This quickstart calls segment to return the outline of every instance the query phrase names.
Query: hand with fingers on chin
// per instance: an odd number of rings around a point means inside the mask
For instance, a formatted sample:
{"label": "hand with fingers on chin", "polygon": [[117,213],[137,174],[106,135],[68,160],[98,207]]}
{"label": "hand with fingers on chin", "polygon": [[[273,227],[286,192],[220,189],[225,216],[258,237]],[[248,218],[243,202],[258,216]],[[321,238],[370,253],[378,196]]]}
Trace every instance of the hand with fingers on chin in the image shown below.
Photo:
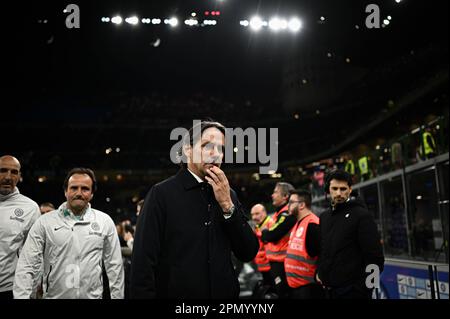
{"label": "hand with fingers on chin", "polygon": [[224,212],[228,212],[233,205],[230,194],[230,188],[228,180],[224,173],[218,166],[213,166],[207,169],[207,176],[205,176],[206,181],[212,186],[214,192],[215,198],[221,207]]}

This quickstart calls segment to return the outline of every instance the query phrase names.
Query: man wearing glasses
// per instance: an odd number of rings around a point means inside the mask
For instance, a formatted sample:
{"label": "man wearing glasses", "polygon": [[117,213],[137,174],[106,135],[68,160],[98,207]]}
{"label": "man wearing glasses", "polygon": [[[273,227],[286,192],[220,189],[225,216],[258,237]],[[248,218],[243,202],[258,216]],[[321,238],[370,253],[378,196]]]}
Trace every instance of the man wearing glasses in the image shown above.
{"label": "man wearing glasses", "polygon": [[305,190],[296,190],[291,192],[290,198],[288,203],[289,213],[296,218],[297,222],[293,228],[290,235],[286,258],[284,263],[287,281],[290,288],[290,297],[296,299],[319,299],[323,297],[323,290],[321,286],[317,284],[314,277],[317,267],[317,259],[320,249],[320,236],[319,219],[311,210],[311,193]]}

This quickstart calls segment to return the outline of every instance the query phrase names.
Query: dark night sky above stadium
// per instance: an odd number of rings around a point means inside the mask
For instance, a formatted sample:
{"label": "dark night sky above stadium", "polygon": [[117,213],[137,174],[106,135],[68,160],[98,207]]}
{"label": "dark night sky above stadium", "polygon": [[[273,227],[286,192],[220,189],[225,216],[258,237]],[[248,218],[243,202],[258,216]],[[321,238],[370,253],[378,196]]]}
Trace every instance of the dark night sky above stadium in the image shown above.
{"label": "dark night sky above stadium", "polygon": [[[21,16],[14,27],[5,31],[11,39],[7,54],[11,54],[8,64],[8,69],[15,80],[10,83],[18,92],[23,89],[38,94],[44,90],[56,90],[62,93],[122,89],[148,90],[152,88],[167,90],[204,90],[232,92],[243,89],[263,93],[275,92],[280,84],[281,70],[287,60],[297,58],[292,53],[293,48],[301,46],[304,51],[315,47],[328,48],[338,58],[350,57],[354,66],[368,67],[379,64],[392,57],[421,47],[431,42],[448,42],[448,1],[441,0],[431,1],[405,0],[397,4],[395,0],[375,1],[345,0],[341,1],[235,0],[218,0],[164,1],[72,1],[80,6],[81,14],[81,29],[66,29],[64,23],[66,15],[62,12],[69,1],[58,1],[34,2],[26,5],[16,4],[16,8],[9,10]],[[303,20],[303,30],[295,35],[285,32],[274,33],[264,29],[257,33],[238,24],[240,20],[249,19],[256,13],[267,20],[274,15],[285,17],[297,16]],[[165,25],[144,25],[132,26],[125,23],[120,26],[100,22],[101,17],[119,14],[125,17],[135,14],[140,17],[169,17],[175,15],[181,20],[180,26],[173,29]],[[380,5],[382,20],[389,15],[393,18],[387,29],[369,30],[363,26],[366,17],[365,8],[370,2]],[[203,13],[208,10],[221,10],[216,27],[190,28],[182,23],[193,12]],[[45,19],[49,21],[45,24],[36,22]],[[155,40],[160,42],[159,47],[154,47]],[[320,21],[321,16],[325,16],[325,21]]]}

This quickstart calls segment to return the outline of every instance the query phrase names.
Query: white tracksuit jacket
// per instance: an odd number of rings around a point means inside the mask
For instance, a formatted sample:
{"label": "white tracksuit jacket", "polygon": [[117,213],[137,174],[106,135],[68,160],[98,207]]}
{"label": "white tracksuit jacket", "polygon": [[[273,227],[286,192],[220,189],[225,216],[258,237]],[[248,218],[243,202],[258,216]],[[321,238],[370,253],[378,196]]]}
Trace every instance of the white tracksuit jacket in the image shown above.
{"label": "white tracksuit jacket", "polygon": [[19,254],[25,241],[27,234],[33,224],[41,215],[39,207],[34,201],[23,195],[22,195],[17,188],[10,195],[0,195],[0,292],[9,291],[13,290],[14,274],[17,262],[19,258]]}
{"label": "white tracksuit jacket", "polygon": [[30,298],[33,294],[33,288],[40,279],[43,265],[43,298],[52,299],[101,299],[103,291],[102,266],[103,260],[109,281],[111,295],[112,299],[124,299],[124,277],[123,264],[119,240],[115,225],[108,215],[89,206],[80,222],[74,219],[64,203],[57,209],[44,215],[34,224],[29,233],[18,262],[15,276],[13,293],[15,298]]}

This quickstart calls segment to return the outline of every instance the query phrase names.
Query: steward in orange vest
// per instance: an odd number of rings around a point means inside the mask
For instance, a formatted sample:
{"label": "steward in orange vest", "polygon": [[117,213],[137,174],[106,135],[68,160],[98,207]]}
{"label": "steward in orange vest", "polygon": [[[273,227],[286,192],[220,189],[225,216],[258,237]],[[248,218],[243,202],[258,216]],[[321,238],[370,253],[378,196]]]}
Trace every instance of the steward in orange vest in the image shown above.
{"label": "steward in orange vest", "polygon": [[284,263],[287,281],[290,288],[290,298],[301,299],[323,298],[323,292],[322,287],[315,282],[315,275],[317,267],[317,261],[320,249],[320,237],[319,218],[310,210],[311,202],[311,194],[305,190],[299,190],[291,193],[289,204],[289,213],[297,218],[298,221],[292,230],[289,241],[287,251],[287,255]]}
{"label": "steward in orange vest", "polygon": [[274,282],[274,286],[279,298],[287,298],[289,289],[287,284],[284,266],[284,260],[286,257],[286,253],[291,229],[295,224],[297,220],[294,216],[289,215],[287,203],[290,195],[290,192],[295,190],[291,184],[285,183],[277,183],[272,195],[272,204],[279,209],[277,211],[272,217],[272,221],[268,223],[268,229],[262,231],[262,240],[266,245],[266,255],[270,263],[271,270],[270,271]]}
{"label": "steward in orange vest", "polygon": [[263,276],[263,284],[267,286],[273,286],[270,273],[270,264],[267,258],[265,249],[265,245],[261,239],[262,231],[267,228],[270,222],[271,218],[267,214],[265,207],[261,204],[257,204],[252,207],[251,212],[251,217],[255,224],[255,230],[254,230],[259,242],[259,250],[254,260],[258,270]]}

